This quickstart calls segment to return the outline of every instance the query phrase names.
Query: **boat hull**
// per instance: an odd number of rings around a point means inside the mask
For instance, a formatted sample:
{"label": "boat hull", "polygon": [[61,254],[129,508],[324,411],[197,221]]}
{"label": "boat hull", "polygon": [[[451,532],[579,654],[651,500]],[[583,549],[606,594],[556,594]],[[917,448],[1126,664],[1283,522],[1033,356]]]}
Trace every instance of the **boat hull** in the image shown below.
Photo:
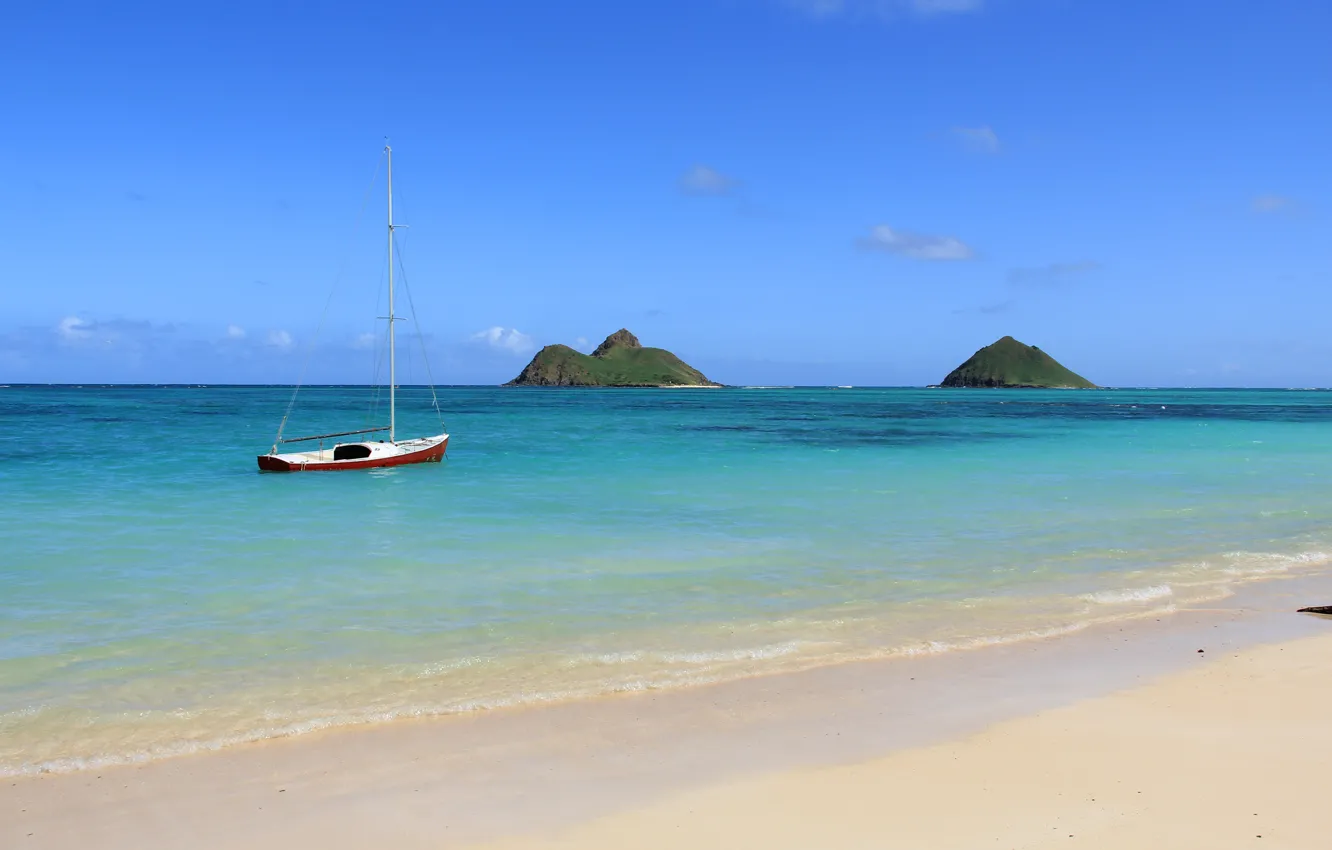
{"label": "boat hull", "polygon": [[440,462],[446,453],[449,437],[445,434],[439,441],[428,444],[418,450],[410,450],[389,456],[342,460],[315,460],[292,456],[271,454],[258,456],[258,467],[261,472],[337,471],[346,470],[359,470],[391,467],[423,463]]}

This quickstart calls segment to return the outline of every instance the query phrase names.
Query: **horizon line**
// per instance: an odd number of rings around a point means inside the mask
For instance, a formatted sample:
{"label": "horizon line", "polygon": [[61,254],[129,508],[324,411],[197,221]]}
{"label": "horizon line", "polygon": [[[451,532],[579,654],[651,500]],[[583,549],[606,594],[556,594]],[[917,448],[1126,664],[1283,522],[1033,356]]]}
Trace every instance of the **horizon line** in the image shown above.
{"label": "horizon line", "polygon": [[[1081,392],[1138,390],[1253,391],[1329,391],[1332,386],[1239,386],[1140,385],[1102,386],[1087,388],[1059,387],[943,387],[937,384],[919,385],[844,385],[810,384],[773,385],[724,384],[707,389],[844,389],[913,390],[934,389],[972,391],[1001,390],[1071,390]],[[386,388],[383,384],[340,383],[283,384],[279,383],[191,382],[30,382],[0,383],[0,389],[17,388],[157,388],[170,389],[225,388],[257,389],[330,388],[365,389]],[[513,386],[499,384],[397,384],[398,389],[436,389],[577,390],[618,390],[689,389],[685,386]]]}

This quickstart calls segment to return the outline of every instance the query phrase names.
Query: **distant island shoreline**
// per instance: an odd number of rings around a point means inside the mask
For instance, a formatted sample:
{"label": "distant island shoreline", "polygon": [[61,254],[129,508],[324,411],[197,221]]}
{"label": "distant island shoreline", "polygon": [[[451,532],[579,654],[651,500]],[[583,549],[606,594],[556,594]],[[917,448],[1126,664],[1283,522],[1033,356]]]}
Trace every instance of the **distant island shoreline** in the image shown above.
{"label": "distant island shoreline", "polygon": [[1068,369],[1038,347],[1024,344],[1010,336],[1004,336],[996,342],[977,351],[966,361],[955,369],[937,386],[943,388],[996,389],[1100,389],[1094,383]]}
{"label": "distant island shoreline", "polygon": [[[517,377],[505,383],[466,383],[446,384],[398,383],[398,389],[458,389],[551,387],[565,389],[815,389],[863,390],[962,389],[1086,389],[1128,391],[1206,391],[1328,392],[1332,386],[1218,386],[1172,385],[1164,386],[1098,385],[1068,369],[1037,346],[1029,346],[1008,335],[980,349],[938,383],[922,384],[727,384],[714,381],[667,350],[642,346],[633,334],[624,328],[609,336],[590,355],[557,343],[543,347]],[[178,390],[235,388],[293,389],[293,383],[206,382],[124,382],[110,381],[42,382],[21,381],[0,383],[0,391],[33,388],[70,389],[145,389]],[[303,387],[337,389],[383,386],[356,382],[303,383]]]}
{"label": "distant island shoreline", "polygon": [[[658,389],[723,389],[752,388],[754,387],[734,386],[717,383],[703,384],[626,384],[604,385],[556,384],[522,384],[510,382],[497,386],[506,389],[553,389],[566,390],[589,389],[639,389],[643,390]],[[489,388],[497,385],[475,385],[475,386]],[[813,389],[824,387],[820,385],[803,388]],[[799,387],[788,387],[793,389]]]}
{"label": "distant island shoreline", "polygon": [[[717,388],[723,386],[711,380],[667,350],[643,347],[634,334],[623,328],[609,336],[589,355],[562,344],[548,345],[541,349],[515,378],[501,386],[508,387],[683,388]],[[1026,345],[1008,335],[979,350],[937,384],[925,388],[1051,389],[1097,389],[1097,385],[1068,369],[1038,347]],[[837,389],[851,389],[849,385],[837,385]]]}
{"label": "distant island shoreline", "polygon": [[547,386],[551,387],[676,388],[715,388],[720,386],[670,352],[663,349],[644,347],[633,333],[622,328],[609,336],[589,355],[562,344],[547,345],[538,352],[517,377],[502,386],[509,387]]}

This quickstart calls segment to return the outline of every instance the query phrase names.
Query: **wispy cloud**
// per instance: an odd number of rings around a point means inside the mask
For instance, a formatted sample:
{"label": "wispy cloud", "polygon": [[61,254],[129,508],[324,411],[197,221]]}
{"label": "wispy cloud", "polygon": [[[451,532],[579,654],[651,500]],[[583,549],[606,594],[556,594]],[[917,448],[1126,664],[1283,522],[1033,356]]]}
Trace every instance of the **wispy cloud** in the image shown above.
{"label": "wispy cloud", "polygon": [[[341,383],[365,380],[368,352],[356,349],[358,328],[349,333],[325,333],[315,339],[313,323],[280,327],[235,324],[246,336],[236,336],[225,318],[197,323],[160,323],[142,319],[108,318],[67,307],[64,313],[50,314],[37,324],[19,325],[0,317],[0,378],[15,382],[119,382],[142,383],[179,382],[285,382],[299,379],[307,348],[313,351],[306,377],[316,382]],[[465,338],[442,341],[424,337],[432,366],[449,360],[468,364],[470,382],[498,382],[513,376],[511,356],[478,357],[477,346]]]}
{"label": "wispy cloud", "polygon": [[226,336],[228,339],[237,340],[243,339],[247,336],[247,332],[243,327],[233,324],[229,324],[226,329]]}
{"label": "wispy cloud", "polygon": [[1255,197],[1252,201],[1252,210],[1259,214],[1272,214],[1291,211],[1294,207],[1294,201],[1291,197],[1274,194],[1264,194]]}
{"label": "wispy cloud", "polygon": [[358,335],[351,341],[351,348],[358,350],[369,350],[374,347],[377,337],[372,333],[367,332]]}
{"label": "wispy cloud", "polygon": [[516,355],[521,355],[535,349],[535,342],[532,337],[515,329],[496,326],[472,335],[472,341],[484,344],[496,350],[502,351]]}
{"label": "wispy cloud", "polygon": [[54,328],[55,339],[62,345],[69,346],[96,344],[100,346],[118,346],[124,348],[137,349],[149,343],[152,339],[172,333],[175,327],[171,325],[156,325],[147,321],[118,319],[104,320],[91,320],[75,315],[70,315],[61,319]]}
{"label": "wispy cloud", "polygon": [[887,225],[879,225],[872,228],[869,236],[859,241],[864,249],[882,251],[918,260],[933,261],[957,261],[974,259],[975,253],[972,248],[954,236],[921,234],[897,229]]}
{"label": "wispy cloud", "polygon": [[951,132],[967,150],[978,153],[989,154],[997,154],[1000,150],[1000,141],[994,130],[987,125],[976,127],[965,127],[957,126],[952,128]]}
{"label": "wispy cloud", "polygon": [[1100,263],[1093,261],[1052,263],[1042,266],[1013,268],[1008,272],[1007,282],[1011,297],[975,306],[955,309],[953,314],[970,314],[993,315],[1008,312],[1029,298],[1039,298],[1039,292],[1055,291],[1073,286],[1086,276],[1102,268]]}
{"label": "wispy cloud", "polygon": [[266,337],[266,344],[281,351],[290,351],[295,345],[295,340],[287,330],[277,329],[269,331]]}
{"label": "wispy cloud", "polygon": [[890,19],[906,14],[924,17],[947,14],[953,14],[980,11],[984,5],[984,0],[783,0],[784,4],[810,17],[817,19],[830,19],[840,17],[852,17]]}
{"label": "wispy cloud", "polygon": [[740,182],[734,178],[705,165],[697,164],[686,171],[679,179],[679,188],[684,194],[699,196],[720,196],[730,194],[740,187]]}
{"label": "wispy cloud", "polygon": [[1037,267],[1013,268],[1008,275],[1008,282],[1015,287],[1050,288],[1072,284],[1084,276],[1101,268],[1101,264],[1093,261],[1082,261],[1078,262],[1054,263]]}
{"label": "wispy cloud", "polygon": [[77,316],[66,316],[56,326],[56,333],[62,341],[73,343],[91,338],[94,324]]}

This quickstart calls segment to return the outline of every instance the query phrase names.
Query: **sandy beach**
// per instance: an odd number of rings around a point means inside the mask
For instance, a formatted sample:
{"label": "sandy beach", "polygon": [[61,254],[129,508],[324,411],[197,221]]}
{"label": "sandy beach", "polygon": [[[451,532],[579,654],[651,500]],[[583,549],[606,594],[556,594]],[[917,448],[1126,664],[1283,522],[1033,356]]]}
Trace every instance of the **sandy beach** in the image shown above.
{"label": "sandy beach", "polygon": [[1248,651],[1144,687],[1001,724],[963,740],[910,751],[858,765],[787,773],[678,795],[650,807],[610,817],[559,834],[501,842],[495,848],[776,848],[957,848],[1000,847],[1173,848],[1326,847],[1328,840],[1324,811],[1328,766],[1332,764],[1332,681],[1328,675],[1332,644],[1331,635]]}
{"label": "sandy beach", "polygon": [[1332,850],[1324,807],[1332,764],[1332,393],[1331,209],[1332,2],[1193,4],[965,0],[716,0],[616,3],[271,4],[17,3],[5,18],[6,119],[29,132],[0,136],[0,280],[0,424],[9,443],[0,472],[0,850],[1188,850]]}
{"label": "sandy beach", "polygon": [[843,665],[698,688],[331,731],[161,761],[7,780],[0,789],[0,845],[25,848],[320,847],[911,847],[934,848],[1083,846],[1096,847],[1321,847],[1321,774],[1332,761],[1331,621],[1292,613],[1291,600],[1323,592],[1327,581],[1310,579],[1258,585],[1227,606],[1096,629],[1065,637],[916,659]]}

